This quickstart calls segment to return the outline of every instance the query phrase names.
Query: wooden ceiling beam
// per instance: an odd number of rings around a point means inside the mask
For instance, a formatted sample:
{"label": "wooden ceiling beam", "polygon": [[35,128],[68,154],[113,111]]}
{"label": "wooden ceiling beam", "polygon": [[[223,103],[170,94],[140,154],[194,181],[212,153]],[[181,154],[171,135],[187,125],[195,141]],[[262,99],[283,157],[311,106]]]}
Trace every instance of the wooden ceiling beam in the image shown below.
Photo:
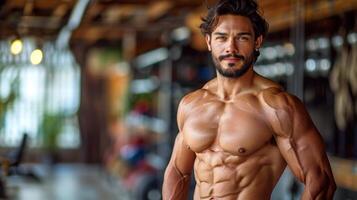
{"label": "wooden ceiling beam", "polygon": [[50,40],[56,38],[58,33],[58,30],[54,29],[33,28],[27,28],[23,27],[15,28],[9,28],[9,27],[2,24],[0,27],[1,31],[0,32],[0,39],[6,39],[17,36],[23,37],[24,36],[29,37],[33,37],[40,38],[45,40],[46,39]]}
{"label": "wooden ceiling beam", "polygon": [[24,6],[24,10],[23,15],[28,16],[32,15],[33,10],[34,6],[34,0],[30,0],[26,1],[26,2]]}
{"label": "wooden ceiling beam", "polygon": [[150,4],[146,10],[145,14],[148,20],[150,21],[154,21],[164,15],[168,12],[170,11],[170,9],[174,7],[174,3],[171,1],[158,1]]}
{"label": "wooden ceiling beam", "polygon": [[71,6],[70,5],[66,3],[63,3],[57,6],[57,7],[53,9],[52,16],[60,17],[63,18],[68,12],[69,14],[69,10],[71,10]]}
{"label": "wooden ceiling beam", "polygon": [[109,5],[117,5],[128,4],[145,5],[151,2],[154,2],[158,0],[149,0],[151,1],[147,0],[96,0],[95,2],[96,4]]}
{"label": "wooden ceiling beam", "polygon": [[87,24],[91,22],[96,17],[106,9],[106,6],[95,2],[90,4],[89,5],[85,13],[84,17],[82,21],[82,23]]}
{"label": "wooden ceiling beam", "polygon": [[71,37],[72,42],[73,41],[78,40],[84,40],[89,42],[90,43],[100,40],[119,40],[123,37],[124,33],[123,29],[119,27],[107,26],[87,26],[85,27],[81,27],[80,29],[76,29],[73,33]]}
{"label": "wooden ceiling beam", "polygon": [[152,24],[148,30],[147,25],[143,24],[133,24],[129,23],[129,24],[125,23],[119,24],[83,24],[73,32],[71,40],[81,39],[79,37],[88,38],[89,40],[110,39],[121,39],[125,32],[136,31],[140,34],[147,34],[148,37],[156,37],[156,35],[161,33],[166,30],[170,30],[178,27],[183,25],[182,23],[173,21],[174,22],[160,22]]}
{"label": "wooden ceiling beam", "polygon": [[[62,3],[66,3],[70,5],[73,7],[77,0],[36,0],[34,2],[33,0],[34,8],[34,9],[45,10],[52,10]],[[11,9],[23,9],[28,2],[27,0],[7,0],[6,2],[6,6],[7,6]]]}
{"label": "wooden ceiling beam", "polygon": [[[342,0],[326,1],[322,0],[318,1],[310,1],[306,6],[304,20],[307,23],[336,15],[349,11],[357,9],[357,0]],[[288,28],[292,26],[296,20],[296,16],[294,14],[294,5],[290,5],[290,8],[287,7],[283,9],[276,11],[276,14],[271,14],[271,16],[267,15],[270,25],[270,31],[273,32],[279,31]]]}

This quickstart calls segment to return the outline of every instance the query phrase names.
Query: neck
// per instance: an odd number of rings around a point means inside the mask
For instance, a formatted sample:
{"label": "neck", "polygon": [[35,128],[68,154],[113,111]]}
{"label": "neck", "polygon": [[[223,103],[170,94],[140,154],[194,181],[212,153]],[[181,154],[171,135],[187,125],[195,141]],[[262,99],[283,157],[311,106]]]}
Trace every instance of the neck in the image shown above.
{"label": "neck", "polygon": [[233,97],[242,92],[246,89],[251,88],[253,84],[254,74],[253,67],[250,67],[242,76],[235,78],[231,78],[222,76],[221,74],[217,72],[217,94],[221,99],[226,100],[231,100]]}

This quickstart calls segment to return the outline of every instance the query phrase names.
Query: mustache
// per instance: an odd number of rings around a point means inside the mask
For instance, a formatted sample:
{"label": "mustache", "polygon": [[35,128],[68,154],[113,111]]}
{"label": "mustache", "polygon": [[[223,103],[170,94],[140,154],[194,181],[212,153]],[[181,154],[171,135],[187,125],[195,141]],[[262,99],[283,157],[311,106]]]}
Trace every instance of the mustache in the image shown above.
{"label": "mustache", "polygon": [[219,61],[221,61],[226,58],[235,58],[240,59],[244,61],[245,59],[245,57],[243,55],[239,54],[225,54],[227,55],[222,55],[218,57]]}

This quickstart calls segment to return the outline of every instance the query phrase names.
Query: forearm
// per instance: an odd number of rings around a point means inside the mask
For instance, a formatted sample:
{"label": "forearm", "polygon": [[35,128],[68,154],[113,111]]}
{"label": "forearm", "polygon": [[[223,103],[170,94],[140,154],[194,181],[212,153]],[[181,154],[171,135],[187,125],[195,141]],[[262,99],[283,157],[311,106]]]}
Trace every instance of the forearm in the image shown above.
{"label": "forearm", "polygon": [[336,189],[336,185],[332,175],[330,175],[327,173],[320,173],[319,176],[314,175],[309,178],[306,179],[306,182],[303,194],[301,199],[304,200],[332,200],[333,198],[334,193]]}
{"label": "forearm", "polygon": [[174,166],[170,164],[169,164],[166,169],[164,179],[162,192],[163,198],[163,200],[187,200],[190,182],[190,176],[188,173],[187,175],[183,174]]}
{"label": "forearm", "polygon": [[331,187],[325,188],[325,189],[320,191],[317,193],[313,193],[307,189],[305,187],[301,200],[331,200],[333,199],[333,195],[335,190],[335,187],[329,186]]}

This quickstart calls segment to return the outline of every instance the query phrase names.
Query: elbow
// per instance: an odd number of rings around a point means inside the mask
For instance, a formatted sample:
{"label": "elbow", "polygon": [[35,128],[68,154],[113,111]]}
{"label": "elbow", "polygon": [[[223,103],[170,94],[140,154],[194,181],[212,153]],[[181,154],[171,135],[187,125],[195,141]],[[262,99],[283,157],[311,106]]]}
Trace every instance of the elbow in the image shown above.
{"label": "elbow", "polygon": [[326,173],[328,172],[324,173],[324,177],[327,179],[326,182],[326,186],[325,186],[327,189],[326,194],[326,198],[324,199],[331,200],[332,200],[335,192],[337,188],[337,186],[334,179],[333,175],[330,173]]}
{"label": "elbow", "polygon": [[187,199],[190,179],[190,175],[183,175],[176,167],[169,164],[166,169],[165,171],[162,189],[162,194],[163,200],[182,200]]}
{"label": "elbow", "polygon": [[306,186],[309,194],[309,198],[306,199],[321,200],[332,200],[336,189],[336,184],[334,180],[333,176],[328,173],[315,173],[315,174],[307,178]]}
{"label": "elbow", "polygon": [[330,195],[329,193],[329,198],[332,199],[335,192],[337,188],[337,186],[333,177],[331,179],[330,177],[329,191]]}

